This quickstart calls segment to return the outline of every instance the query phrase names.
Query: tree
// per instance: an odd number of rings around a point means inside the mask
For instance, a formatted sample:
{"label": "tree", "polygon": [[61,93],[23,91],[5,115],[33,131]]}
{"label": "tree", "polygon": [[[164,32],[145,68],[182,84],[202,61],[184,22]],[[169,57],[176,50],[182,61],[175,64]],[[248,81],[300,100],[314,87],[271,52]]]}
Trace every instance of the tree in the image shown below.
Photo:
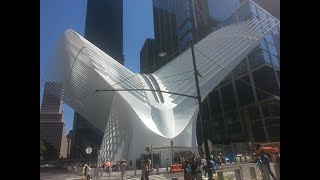
{"label": "tree", "polygon": [[45,143],[41,138],[40,140],[40,157],[43,157],[44,154],[47,148],[46,149]]}
{"label": "tree", "polygon": [[47,160],[56,160],[58,159],[58,155],[56,149],[50,144],[44,140],[43,135],[42,137],[40,133],[40,159]]}
{"label": "tree", "polygon": [[45,142],[46,150],[44,154],[44,160],[56,160],[58,159],[58,155],[56,149],[50,144]]}

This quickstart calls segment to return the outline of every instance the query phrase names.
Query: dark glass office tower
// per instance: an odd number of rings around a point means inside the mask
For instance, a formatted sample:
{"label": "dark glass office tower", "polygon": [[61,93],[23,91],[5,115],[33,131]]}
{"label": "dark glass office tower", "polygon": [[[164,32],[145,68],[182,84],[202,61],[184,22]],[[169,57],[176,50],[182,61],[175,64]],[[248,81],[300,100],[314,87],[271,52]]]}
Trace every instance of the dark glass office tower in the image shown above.
{"label": "dark glass office tower", "polygon": [[153,39],[147,38],[145,41],[143,46],[140,52],[140,72],[143,73],[147,74],[152,73],[156,70],[158,69],[158,64],[156,60],[156,52],[157,50],[155,48],[155,40]]}
{"label": "dark glass office tower", "polygon": [[[169,62],[183,51],[189,47],[189,43],[193,40],[196,42],[206,36],[210,31],[207,21],[208,11],[206,0],[196,0],[193,5],[190,0],[183,1],[169,0],[153,0],[154,33],[155,37],[153,45],[154,47],[154,53],[152,58],[146,59],[143,58],[150,57],[150,41],[151,40],[147,39],[140,53],[141,68],[141,73],[150,73],[155,71],[163,66]],[[160,57],[159,54],[161,52],[166,52],[166,57]],[[149,50],[145,50],[144,48],[149,48]],[[149,53],[148,56],[143,53]],[[149,63],[145,63],[149,61]],[[148,69],[148,71],[144,70]]]}
{"label": "dark glass office tower", "polygon": [[210,31],[210,29],[208,25],[208,21],[209,13],[208,4],[207,0],[187,0],[183,1],[175,1],[177,21],[177,25],[179,40],[179,44],[181,51],[183,51],[189,48],[189,45],[191,41],[197,42],[205,37]]}
{"label": "dark glass office tower", "polygon": [[[256,48],[222,81],[206,98],[203,103],[204,111],[203,118],[207,124],[206,127],[207,137],[215,144],[225,144],[249,141],[259,143],[272,142],[276,142],[280,141],[280,47],[280,25],[277,25]],[[246,1],[234,12],[225,20],[216,27],[218,28],[250,19],[263,19],[274,18],[272,15],[260,7],[252,1]],[[197,139],[201,142],[203,139]],[[242,154],[247,152],[238,152]]]}
{"label": "dark glass office tower", "polygon": [[87,4],[87,8],[85,30],[85,38],[96,46],[119,62],[119,63],[124,64],[123,47],[123,0],[88,0]]}
{"label": "dark glass office tower", "polygon": [[[86,22],[85,27],[85,35],[84,37],[100,49],[109,55],[116,60],[121,64],[124,64],[123,47],[123,0],[88,0],[87,3]],[[93,151],[90,155],[91,158],[97,158],[97,151],[100,147],[102,142],[104,132],[101,132],[88,121],[75,111],[74,117],[73,128],[73,134],[71,150],[71,154],[72,158],[85,158],[86,156],[85,149],[89,146],[93,148]]]}
{"label": "dark glass office tower", "polygon": [[[155,58],[157,69],[158,69],[169,62],[179,54],[180,54],[179,49],[179,45],[177,31],[177,27],[175,11],[175,1],[169,0],[153,0],[153,10],[154,24],[155,46],[156,51],[155,54]],[[158,54],[161,52],[166,52],[166,57],[160,57]]]}
{"label": "dark glass office tower", "polygon": [[[205,125],[205,132],[210,141],[215,145],[245,142],[250,141],[256,143],[275,142],[280,141],[280,36],[280,25],[277,25],[255,49],[223,80],[219,84],[205,99],[203,103],[203,114],[202,118]],[[175,12],[180,53],[189,47],[189,43],[192,39],[196,42],[200,40],[206,35],[205,31],[200,31],[201,27],[207,27],[206,20],[212,31],[231,24],[245,21],[254,18],[258,19],[275,18],[271,15],[279,15],[279,9],[277,5],[272,6],[263,0],[246,1],[238,0],[228,1],[208,0],[207,2],[203,1],[197,1],[193,4],[189,1],[175,1]],[[200,145],[203,141],[198,124],[197,127],[197,141]],[[264,5],[268,6],[272,14],[264,10]],[[234,149],[235,153],[248,153],[244,151],[238,151]],[[161,36],[161,41],[166,41],[165,36]],[[155,29],[158,25],[156,23],[161,23],[155,20]],[[141,66],[150,66],[150,64],[141,64]],[[207,10],[203,5],[207,3],[208,5]],[[255,3],[259,1],[262,8]],[[148,59],[150,55],[143,57]],[[148,52],[143,49],[141,52]],[[194,24],[195,29],[191,29]],[[219,6],[214,8],[212,5]],[[153,72],[157,70],[152,68]],[[143,48],[149,47],[145,45]],[[207,18],[204,17],[207,13]]]}
{"label": "dark glass office tower", "polygon": [[[179,43],[178,38],[176,18],[175,11],[175,1],[169,0],[153,0],[153,7],[154,29],[154,33],[155,39],[146,39],[146,40],[141,50],[140,55],[140,73],[151,73],[155,71],[163,66],[169,62],[178,55],[180,54]],[[166,57],[160,57],[159,54],[161,52],[166,52]]]}

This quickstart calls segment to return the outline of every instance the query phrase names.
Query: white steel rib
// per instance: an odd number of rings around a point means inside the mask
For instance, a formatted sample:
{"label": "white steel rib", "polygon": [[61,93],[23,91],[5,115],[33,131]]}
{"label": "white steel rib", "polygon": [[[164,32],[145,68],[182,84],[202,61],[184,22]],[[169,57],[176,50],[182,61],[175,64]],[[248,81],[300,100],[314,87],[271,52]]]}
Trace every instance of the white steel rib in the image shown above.
{"label": "white steel rib", "polygon": [[[177,143],[189,147],[194,146],[196,140],[184,139],[195,135],[194,124],[198,110],[196,99],[180,95],[148,91],[108,91],[96,92],[96,90],[110,90],[151,89],[183,94],[190,96],[196,96],[196,91],[192,60],[191,50],[189,49],[152,74],[135,74],[88,41],[72,30],[66,30],[58,45],[55,54],[49,63],[42,82],[57,82],[62,83],[62,100],[68,104],[105,134],[102,146],[102,156],[112,158],[137,157],[127,149],[140,148],[137,144],[132,145],[132,141],[146,140],[146,136],[152,140],[157,137],[160,144],[166,142],[166,138],[175,138]],[[212,33],[194,45],[197,68],[202,77],[199,80],[200,89],[202,100],[247,56],[279,21],[273,18],[260,20],[254,19],[224,27]],[[60,94],[60,88],[51,87],[52,93]]]}

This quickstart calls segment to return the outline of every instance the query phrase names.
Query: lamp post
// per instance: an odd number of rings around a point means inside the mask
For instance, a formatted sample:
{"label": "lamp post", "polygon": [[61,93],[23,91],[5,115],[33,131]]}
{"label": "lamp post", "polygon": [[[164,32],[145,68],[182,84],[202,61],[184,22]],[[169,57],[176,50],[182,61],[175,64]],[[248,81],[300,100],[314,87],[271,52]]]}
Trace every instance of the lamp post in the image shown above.
{"label": "lamp post", "polygon": [[154,165],[153,158],[153,154],[152,145],[150,145],[151,157],[151,168],[155,168],[152,166]]}
{"label": "lamp post", "polygon": [[173,147],[173,140],[170,141],[172,153],[172,165],[174,161]]}
{"label": "lamp post", "polygon": [[200,90],[199,86],[199,82],[198,77],[199,73],[196,66],[195,56],[194,52],[193,41],[192,39],[190,45],[191,46],[192,58],[193,62],[194,74],[196,83],[197,101],[198,99],[199,109],[199,118],[201,130],[202,135],[205,149],[206,158],[208,170],[208,176],[210,180],[214,178],[213,177],[212,168],[209,160],[209,156],[210,154],[207,140],[206,133],[205,133],[203,128],[202,113],[202,107]]}

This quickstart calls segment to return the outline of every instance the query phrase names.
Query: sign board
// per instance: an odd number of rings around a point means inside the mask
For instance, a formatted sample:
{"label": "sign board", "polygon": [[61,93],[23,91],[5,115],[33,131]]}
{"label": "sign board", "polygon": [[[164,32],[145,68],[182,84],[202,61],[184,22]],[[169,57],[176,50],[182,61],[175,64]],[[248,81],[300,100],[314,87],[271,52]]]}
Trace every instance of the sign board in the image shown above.
{"label": "sign board", "polygon": [[86,153],[89,154],[92,152],[92,148],[91,147],[87,147],[86,149]]}

